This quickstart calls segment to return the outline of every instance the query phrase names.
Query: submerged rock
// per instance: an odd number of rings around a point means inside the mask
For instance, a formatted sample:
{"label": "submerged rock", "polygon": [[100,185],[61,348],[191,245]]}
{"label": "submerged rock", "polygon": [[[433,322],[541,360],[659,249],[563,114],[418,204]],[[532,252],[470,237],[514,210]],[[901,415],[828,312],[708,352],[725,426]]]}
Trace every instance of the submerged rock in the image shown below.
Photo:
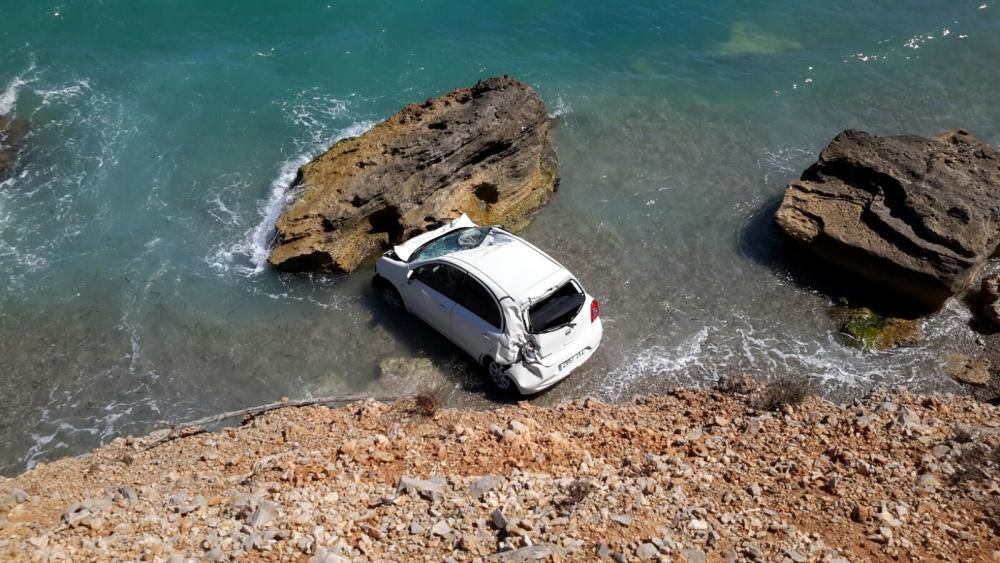
{"label": "submerged rock", "polygon": [[391,357],[382,359],[379,363],[380,377],[372,385],[372,392],[411,393],[433,393],[437,390],[446,387],[449,382],[449,372],[444,368],[439,366],[429,358],[413,358]]}
{"label": "submerged rock", "polygon": [[740,21],[731,24],[727,40],[718,46],[715,53],[725,55],[769,55],[801,50],[802,45],[794,39],[769,32],[750,22]]}
{"label": "submerged rock", "polygon": [[973,359],[963,354],[951,353],[945,356],[944,372],[956,380],[963,383],[980,386],[985,385],[989,382],[991,362],[987,358]]}
{"label": "submerged rock", "polygon": [[0,115],[0,179],[8,173],[15,163],[17,154],[25,138],[30,130],[30,126],[27,120],[13,117],[9,115]]}
{"label": "submerged rock", "polygon": [[859,346],[869,350],[875,349],[880,350],[916,344],[922,336],[919,322],[915,320],[886,317],[878,314],[867,308],[852,308],[847,306],[839,305],[830,309],[830,314],[841,332],[851,337]]}
{"label": "submerged rock", "polygon": [[350,272],[369,256],[466,212],[478,224],[504,224],[514,228],[524,223],[529,215],[549,200],[556,188],[556,158],[549,139],[550,122],[542,101],[530,87],[506,76],[491,78],[419,104],[410,105],[357,138],[341,141],[300,169],[295,188],[303,192],[277,220],[277,244],[268,259],[273,266],[288,271],[314,270],[332,272]]}
{"label": "submerged rock", "polygon": [[881,137],[850,129],[839,134],[821,153],[818,161],[788,186],[774,220],[783,231],[819,256],[868,279],[884,289],[907,297],[921,309],[938,310],[949,297],[967,288],[1000,242],[1000,152],[960,129],[929,138],[910,135]]}

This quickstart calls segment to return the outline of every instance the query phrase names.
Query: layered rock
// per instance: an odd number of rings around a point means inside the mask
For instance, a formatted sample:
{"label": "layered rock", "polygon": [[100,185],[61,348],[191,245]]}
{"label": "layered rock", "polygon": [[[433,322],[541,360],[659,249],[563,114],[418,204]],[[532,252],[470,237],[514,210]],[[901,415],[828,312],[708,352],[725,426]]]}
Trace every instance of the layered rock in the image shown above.
{"label": "layered rock", "polygon": [[948,131],[930,139],[913,135],[881,137],[850,129],[839,134],[821,153],[818,161],[789,185],[774,219],[784,232],[823,258],[863,276],[885,289],[911,298],[918,307],[938,310],[950,296],[967,288],[1000,242],[1000,152],[963,130]]}
{"label": "layered rock", "polygon": [[29,131],[29,125],[27,121],[23,119],[13,117],[9,115],[0,115],[0,178],[4,177],[11,169],[15,162],[18,151]]}
{"label": "layered rock", "polygon": [[542,101],[529,86],[505,76],[483,80],[471,88],[462,88],[425,102],[410,105],[357,138],[341,141],[300,169],[295,188],[303,191],[296,201],[287,208],[277,222],[277,244],[268,259],[273,266],[288,271],[312,270],[349,273],[368,256],[466,212],[477,223],[517,226],[524,223],[530,214],[549,200],[556,188],[556,160],[549,138],[550,122]]}

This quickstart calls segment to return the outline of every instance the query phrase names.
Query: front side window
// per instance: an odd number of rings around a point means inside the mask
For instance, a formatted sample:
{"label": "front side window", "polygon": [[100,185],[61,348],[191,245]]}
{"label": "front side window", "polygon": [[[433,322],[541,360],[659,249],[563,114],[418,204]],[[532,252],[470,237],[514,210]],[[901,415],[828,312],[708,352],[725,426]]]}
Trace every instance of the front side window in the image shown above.
{"label": "front side window", "polygon": [[576,317],[583,305],[586,298],[581,288],[574,281],[569,281],[548,296],[530,307],[528,313],[528,331],[534,333],[542,333],[555,330],[566,325]]}
{"label": "front side window", "polygon": [[455,268],[441,263],[436,263],[418,267],[414,271],[413,277],[428,286],[449,298],[453,300],[457,300],[462,280],[464,274]]}
{"label": "front side window", "polygon": [[494,327],[498,329],[502,326],[502,320],[501,313],[496,301],[488,289],[472,277],[466,275],[460,291],[458,303]]}

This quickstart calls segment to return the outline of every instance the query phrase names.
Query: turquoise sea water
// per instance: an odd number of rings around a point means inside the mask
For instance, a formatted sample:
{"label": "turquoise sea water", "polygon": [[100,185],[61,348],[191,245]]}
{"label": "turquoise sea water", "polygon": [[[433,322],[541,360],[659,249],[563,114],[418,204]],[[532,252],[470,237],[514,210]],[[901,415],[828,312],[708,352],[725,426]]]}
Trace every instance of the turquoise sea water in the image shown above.
{"label": "turquoise sea water", "polygon": [[876,384],[901,384],[916,389],[944,388],[938,360],[943,349],[974,337],[966,326],[968,314],[957,302],[925,323],[928,341],[917,349],[864,355],[831,334],[826,297],[801,286],[786,272],[783,243],[768,223],[775,199],[838,131],[851,127],[887,134],[966,127],[988,142],[1000,144],[1000,4],[996,0],[624,2],[471,2],[3,1],[0,37],[0,110],[31,119],[33,131],[14,175],[0,183],[0,470],[12,473],[41,460],[82,452],[116,436],[147,431],[160,420],[179,420],[278,398],[378,390],[380,394],[404,392],[417,383],[378,377],[380,359],[427,357],[446,368],[445,384],[452,404],[489,405],[477,378],[448,344],[409,321],[388,319],[366,294],[370,270],[342,279],[278,275],[265,266],[270,227],[297,166],[338,138],[358,134],[403,106],[492,75],[508,73],[536,87],[557,122],[555,140],[563,180],[559,194],[524,234],[568,265],[601,300],[607,338],[595,361],[538,401],[551,402],[589,393],[613,401],[641,392],[712,381],[722,372],[816,377],[830,390],[864,390]]}

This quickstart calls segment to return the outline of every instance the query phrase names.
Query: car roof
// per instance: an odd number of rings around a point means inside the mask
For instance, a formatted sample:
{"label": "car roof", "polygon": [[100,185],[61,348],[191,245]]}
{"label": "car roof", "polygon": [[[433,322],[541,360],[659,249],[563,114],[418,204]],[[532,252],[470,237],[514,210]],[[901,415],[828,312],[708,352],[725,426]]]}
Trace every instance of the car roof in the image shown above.
{"label": "car roof", "polygon": [[549,256],[529,243],[499,228],[494,228],[492,237],[476,248],[451,253],[440,257],[454,262],[480,278],[484,277],[499,289],[519,303],[527,303],[531,298],[539,297],[553,284],[561,282],[572,276],[568,270]]}

